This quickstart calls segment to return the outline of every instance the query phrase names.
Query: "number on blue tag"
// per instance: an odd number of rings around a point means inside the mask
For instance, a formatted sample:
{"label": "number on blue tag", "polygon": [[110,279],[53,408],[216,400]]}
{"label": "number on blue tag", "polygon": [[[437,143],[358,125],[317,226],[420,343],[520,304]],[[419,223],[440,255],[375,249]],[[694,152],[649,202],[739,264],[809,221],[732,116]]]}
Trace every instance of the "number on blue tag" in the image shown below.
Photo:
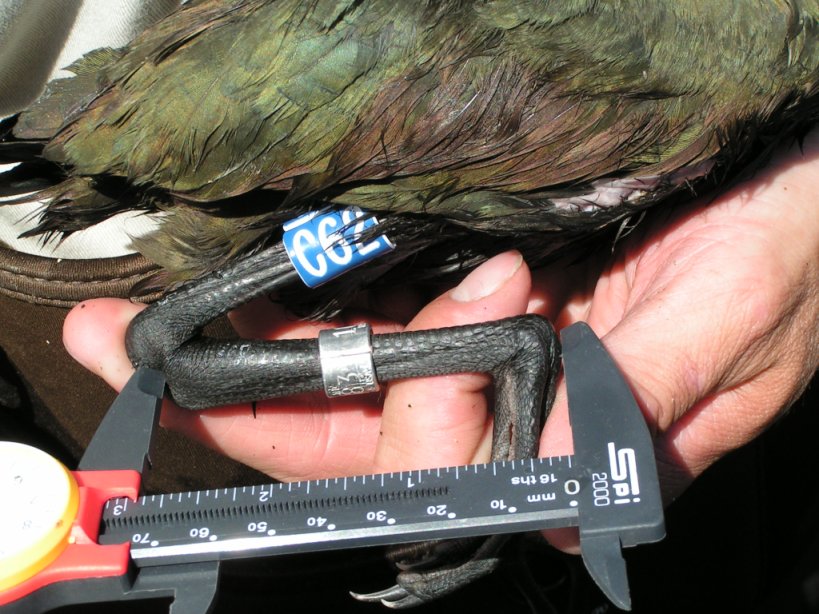
{"label": "number on blue tag", "polygon": [[365,214],[359,207],[350,207],[343,209],[308,213],[288,222],[283,225],[284,232],[283,241],[288,255],[299,276],[308,287],[314,288],[393,249],[395,245],[384,235],[366,242],[361,243],[360,238],[364,232],[378,225],[377,218]]}

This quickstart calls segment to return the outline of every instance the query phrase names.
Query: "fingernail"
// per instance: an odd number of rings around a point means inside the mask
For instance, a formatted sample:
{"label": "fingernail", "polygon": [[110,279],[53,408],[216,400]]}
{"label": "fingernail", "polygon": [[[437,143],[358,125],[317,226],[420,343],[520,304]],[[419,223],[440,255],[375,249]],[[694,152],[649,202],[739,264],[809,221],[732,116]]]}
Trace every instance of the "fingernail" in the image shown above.
{"label": "fingernail", "polygon": [[523,260],[522,255],[516,251],[510,251],[499,255],[482,264],[468,275],[450,294],[451,299],[461,302],[472,302],[490,296],[503,286],[519,269]]}

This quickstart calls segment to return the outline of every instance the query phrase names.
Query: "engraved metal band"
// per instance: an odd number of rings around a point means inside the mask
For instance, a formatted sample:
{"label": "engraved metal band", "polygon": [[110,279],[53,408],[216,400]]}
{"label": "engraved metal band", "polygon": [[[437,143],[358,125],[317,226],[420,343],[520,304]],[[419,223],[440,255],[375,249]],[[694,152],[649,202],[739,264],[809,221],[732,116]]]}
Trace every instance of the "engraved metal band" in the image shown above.
{"label": "engraved metal band", "polygon": [[357,325],[319,331],[318,341],[320,361],[325,391],[328,397],[355,395],[378,391],[379,387],[372,358],[371,329],[367,323]]}

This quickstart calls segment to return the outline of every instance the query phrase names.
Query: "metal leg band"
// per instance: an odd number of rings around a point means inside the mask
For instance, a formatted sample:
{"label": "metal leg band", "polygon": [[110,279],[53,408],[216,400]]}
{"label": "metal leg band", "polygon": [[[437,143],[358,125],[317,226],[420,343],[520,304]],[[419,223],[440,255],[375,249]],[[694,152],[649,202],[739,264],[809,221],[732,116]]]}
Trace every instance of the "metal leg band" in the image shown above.
{"label": "metal leg band", "polygon": [[371,329],[367,323],[357,325],[319,331],[318,341],[320,361],[325,391],[328,397],[347,396],[378,391],[379,387],[372,358]]}

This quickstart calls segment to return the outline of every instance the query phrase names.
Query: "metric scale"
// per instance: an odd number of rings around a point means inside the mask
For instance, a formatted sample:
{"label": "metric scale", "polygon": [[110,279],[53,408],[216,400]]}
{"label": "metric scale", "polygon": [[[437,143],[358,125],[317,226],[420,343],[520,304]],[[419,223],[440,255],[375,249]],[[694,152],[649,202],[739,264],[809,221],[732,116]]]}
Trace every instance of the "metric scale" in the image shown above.
{"label": "metric scale", "polygon": [[172,597],[174,614],[203,614],[211,609],[218,590],[219,560],[576,526],[580,528],[581,553],[588,571],[608,598],[619,608],[630,609],[628,581],[620,548],[663,539],[664,520],[652,443],[644,419],[629,389],[608,353],[588,326],[579,322],[561,333],[575,454],[567,456],[520,460],[447,468],[155,495],[138,497],[140,474],[144,471],[164,389],[164,377],[157,371],[138,369],[109,410],[74,473],[45,453],[21,444],[0,442],[0,614],[42,612],[69,604]]}

